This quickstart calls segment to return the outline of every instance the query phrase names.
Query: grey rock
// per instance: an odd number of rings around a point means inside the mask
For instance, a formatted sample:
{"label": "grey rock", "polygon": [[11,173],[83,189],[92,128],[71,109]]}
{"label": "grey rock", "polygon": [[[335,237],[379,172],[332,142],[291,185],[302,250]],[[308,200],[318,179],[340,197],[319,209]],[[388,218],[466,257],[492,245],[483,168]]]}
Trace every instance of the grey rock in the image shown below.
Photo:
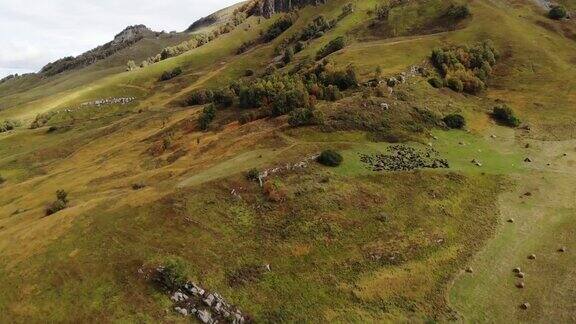
{"label": "grey rock", "polygon": [[200,310],[202,311],[198,311],[197,316],[200,321],[205,324],[212,323],[212,317],[211,313],[207,310]]}

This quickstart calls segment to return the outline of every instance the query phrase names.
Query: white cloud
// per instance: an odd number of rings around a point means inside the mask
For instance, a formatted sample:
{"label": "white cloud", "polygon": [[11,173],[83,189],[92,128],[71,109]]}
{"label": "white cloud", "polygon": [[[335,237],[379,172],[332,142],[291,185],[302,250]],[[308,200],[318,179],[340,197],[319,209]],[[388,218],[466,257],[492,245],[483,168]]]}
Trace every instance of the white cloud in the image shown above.
{"label": "white cloud", "polygon": [[81,54],[85,51],[112,40],[115,35],[129,25],[144,24],[153,30],[180,31],[184,30],[197,19],[240,1],[238,0],[80,0],[0,0],[0,78],[11,73],[22,73],[38,71],[45,64],[65,56]]}

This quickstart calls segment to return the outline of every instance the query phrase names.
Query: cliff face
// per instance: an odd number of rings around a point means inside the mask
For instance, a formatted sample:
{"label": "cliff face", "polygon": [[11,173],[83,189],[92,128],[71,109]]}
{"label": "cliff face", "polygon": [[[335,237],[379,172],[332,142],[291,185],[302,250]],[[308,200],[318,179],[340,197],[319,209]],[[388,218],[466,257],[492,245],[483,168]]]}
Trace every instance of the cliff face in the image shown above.
{"label": "cliff face", "polygon": [[303,7],[309,5],[317,5],[325,3],[328,0],[258,0],[254,5],[252,14],[257,15],[263,16],[267,18],[271,17],[274,14],[280,12],[289,12]]}
{"label": "cliff face", "polygon": [[155,33],[144,25],[133,25],[135,26],[130,26],[123,30],[123,31],[116,35],[113,41],[114,44],[126,43],[127,42],[132,42],[137,39],[140,39],[147,36],[151,36],[155,34]]}

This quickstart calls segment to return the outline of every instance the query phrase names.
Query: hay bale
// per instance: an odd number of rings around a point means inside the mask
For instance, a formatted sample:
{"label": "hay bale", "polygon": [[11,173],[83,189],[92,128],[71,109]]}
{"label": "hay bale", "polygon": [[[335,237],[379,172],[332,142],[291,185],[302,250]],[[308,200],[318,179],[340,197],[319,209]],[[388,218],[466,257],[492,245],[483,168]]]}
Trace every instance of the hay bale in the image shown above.
{"label": "hay bale", "polygon": [[536,255],[534,254],[532,254],[528,256],[528,259],[533,260],[537,259],[536,258]]}
{"label": "hay bale", "polygon": [[563,246],[562,248],[561,246],[558,250],[558,252],[559,252],[563,253],[567,251],[567,248]]}
{"label": "hay bale", "polygon": [[518,268],[514,268],[513,271],[515,273],[520,273],[521,271],[520,267],[516,267]]}
{"label": "hay bale", "polygon": [[520,289],[523,289],[525,286],[524,282],[520,282],[522,281],[516,283],[516,287]]}
{"label": "hay bale", "polygon": [[514,219],[513,218],[509,218],[511,219],[508,219],[508,223],[514,223]]}

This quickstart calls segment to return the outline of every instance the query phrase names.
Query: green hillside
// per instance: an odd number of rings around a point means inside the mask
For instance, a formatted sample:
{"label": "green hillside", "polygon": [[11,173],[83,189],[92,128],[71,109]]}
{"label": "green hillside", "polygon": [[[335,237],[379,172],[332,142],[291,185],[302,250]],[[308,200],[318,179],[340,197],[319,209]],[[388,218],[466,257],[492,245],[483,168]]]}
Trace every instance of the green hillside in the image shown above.
{"label": "green hillside", "polygon": [[[493,0],[464,2],[448,0],[383,1],[369,0],[329,0],[324,4],[266,18],[250,15],[250,2],[216,13],[217,23],[164,39],[145,39],[95,64],[48,78],[32,75],[0,83],[0,285],[0,322],[195,322],[197,315],[184,316],[174,309],[189,302],[169,299],[179,286],[158,285],[158,266],[175,265],[175,274],[221,296],[242,311],[243,320],[258,322],[575,322],[576,204],[576,33],[575,19],[552,20],[538,2]],[[152,64],[126,71],[127,61],[141,62],[185,41],[195,45]],[[338,158],[315,158],[327,149],[343,157],[342,163],[326,166]],[[561,3],[573,12],[576,2],[565,0]],[[525,277],[520,279],[512,270],[518,266]],[[212,316],[224,323],[224,315],[212,312]]]}

